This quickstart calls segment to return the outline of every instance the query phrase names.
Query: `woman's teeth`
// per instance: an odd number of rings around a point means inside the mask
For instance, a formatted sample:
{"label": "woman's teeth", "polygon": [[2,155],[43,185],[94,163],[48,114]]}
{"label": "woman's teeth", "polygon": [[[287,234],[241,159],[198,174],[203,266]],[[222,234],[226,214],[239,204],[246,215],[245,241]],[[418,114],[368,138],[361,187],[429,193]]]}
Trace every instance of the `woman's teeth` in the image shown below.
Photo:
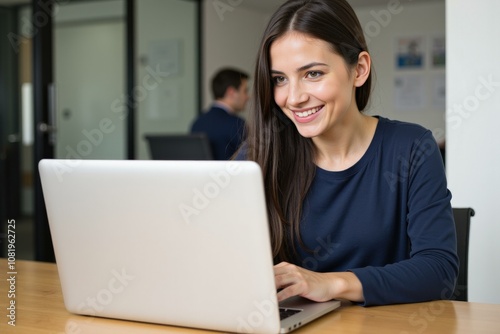
{"label": "woman's teeth", "polygon": [[321,109],[321,107],[317,107],[312,109],[311,109],[307,111],[301,112],[296,112],[295,114],[299,117],[306,117],[315,113]]}

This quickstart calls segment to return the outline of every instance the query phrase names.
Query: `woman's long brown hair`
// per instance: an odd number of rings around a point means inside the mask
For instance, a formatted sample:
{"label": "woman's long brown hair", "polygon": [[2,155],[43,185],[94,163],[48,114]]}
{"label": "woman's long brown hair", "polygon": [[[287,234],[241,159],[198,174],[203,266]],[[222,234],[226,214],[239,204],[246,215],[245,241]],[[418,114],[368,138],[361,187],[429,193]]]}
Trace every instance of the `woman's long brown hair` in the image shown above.
{"label": "woman's long brown hair", "polygon": [[[298,132],[294,124],[283,113],[274,101],[273,87],[270,69],[271,64],[269,52],[273,42],[290,30],[297,31],[328,42],[331,46],[332,50],[343,57],[347,66],[355,66],[361,51],[368,51],[360,24],[353,10],[345,0],[291,0],[282,5],[273,15],[264,33],[257,57],[254,80],[252,111],[250,116],[246,148],[247,159],[257,162],[263,171],[272,247],[275,261],[292,261],[296,250],[296,241],[304,247],[300,234],[300,223],[304,198],[309,190],[315,174],[315,150],[311,139],[302,137]],[[356,89],[356,102],[359,110],[364,110],[368,101],[371,88],[371,75],[364,85]]]}

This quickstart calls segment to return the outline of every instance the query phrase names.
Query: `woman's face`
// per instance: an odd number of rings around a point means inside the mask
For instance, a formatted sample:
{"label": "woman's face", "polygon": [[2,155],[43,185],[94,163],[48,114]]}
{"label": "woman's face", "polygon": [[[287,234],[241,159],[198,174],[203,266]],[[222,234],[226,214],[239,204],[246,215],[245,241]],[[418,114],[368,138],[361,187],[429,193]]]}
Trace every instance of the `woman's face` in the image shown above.
{"label": "woman's face", "polygon": [[332,51],[330,45],[326,42],[298,32],[291,31],[274,41],[270,48],[271,71],[274,88],[274,98],[276,103],[289,119],[293,121],[302,136],[310,138],[321,136],[327,136],[340,127],[347,124],[349,117],[344,117],[354,112],[359,113],[355,100],[355,89],[358,82],[356,78],[355,68],[349,69],[342,57]]}

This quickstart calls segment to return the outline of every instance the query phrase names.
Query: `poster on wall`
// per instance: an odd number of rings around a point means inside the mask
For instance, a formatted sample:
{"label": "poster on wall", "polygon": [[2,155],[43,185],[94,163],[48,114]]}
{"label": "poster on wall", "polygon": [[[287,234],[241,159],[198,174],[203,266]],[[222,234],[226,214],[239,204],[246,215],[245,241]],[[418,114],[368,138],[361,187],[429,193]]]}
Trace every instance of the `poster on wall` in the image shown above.
{"label": "poster on wall", "polygon": [[424,65],[425,53],[425,45],[423,36],[412,36],[408,37],[397,37],[395,43],[395,52],[396,68],[401,70],[404,69],[422,69]]}
{"label": "poster on wall", "polygon": [[165,77],[172,75],[176,75],[180,73],[181,62],[180,47],[180,41],[176,39],[171,40],[158,40],[149,42],[148,60],[148,64],[151,68],[151,69],[156,71],[158,75]]}
{"label": "poster on wall", "polygon": [[446,59],[445,38],[444,36],[436,36],[431,38],[431,58],[432,66],[435,68],[444,68],[446,63]]}

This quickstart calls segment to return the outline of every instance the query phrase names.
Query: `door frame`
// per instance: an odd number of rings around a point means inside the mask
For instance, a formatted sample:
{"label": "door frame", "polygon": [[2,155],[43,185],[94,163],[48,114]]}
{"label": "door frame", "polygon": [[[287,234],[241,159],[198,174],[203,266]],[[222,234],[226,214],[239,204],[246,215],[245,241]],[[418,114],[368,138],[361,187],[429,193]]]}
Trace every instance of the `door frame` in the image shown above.
{"label": "door frame", "polygon": [[36,261],[55,262],[55,259],[42,190],[38,170],[38,163],[41,159],[48,158],[53,158],[55,149],[54,144],[50,140],[52,121],[49,117],[50,111],[50,94],[49,90],[53,83],[53,12],[54,0],[48,0],[44,3],[37,0],[32,0],[32,18],[38,17],[42,18],[45,23],[38,26],[36,32],[33,37],[33,87],[34,109],[34,133],[33,152],[34,156],[33,175],[34,205],[34,256]]}

